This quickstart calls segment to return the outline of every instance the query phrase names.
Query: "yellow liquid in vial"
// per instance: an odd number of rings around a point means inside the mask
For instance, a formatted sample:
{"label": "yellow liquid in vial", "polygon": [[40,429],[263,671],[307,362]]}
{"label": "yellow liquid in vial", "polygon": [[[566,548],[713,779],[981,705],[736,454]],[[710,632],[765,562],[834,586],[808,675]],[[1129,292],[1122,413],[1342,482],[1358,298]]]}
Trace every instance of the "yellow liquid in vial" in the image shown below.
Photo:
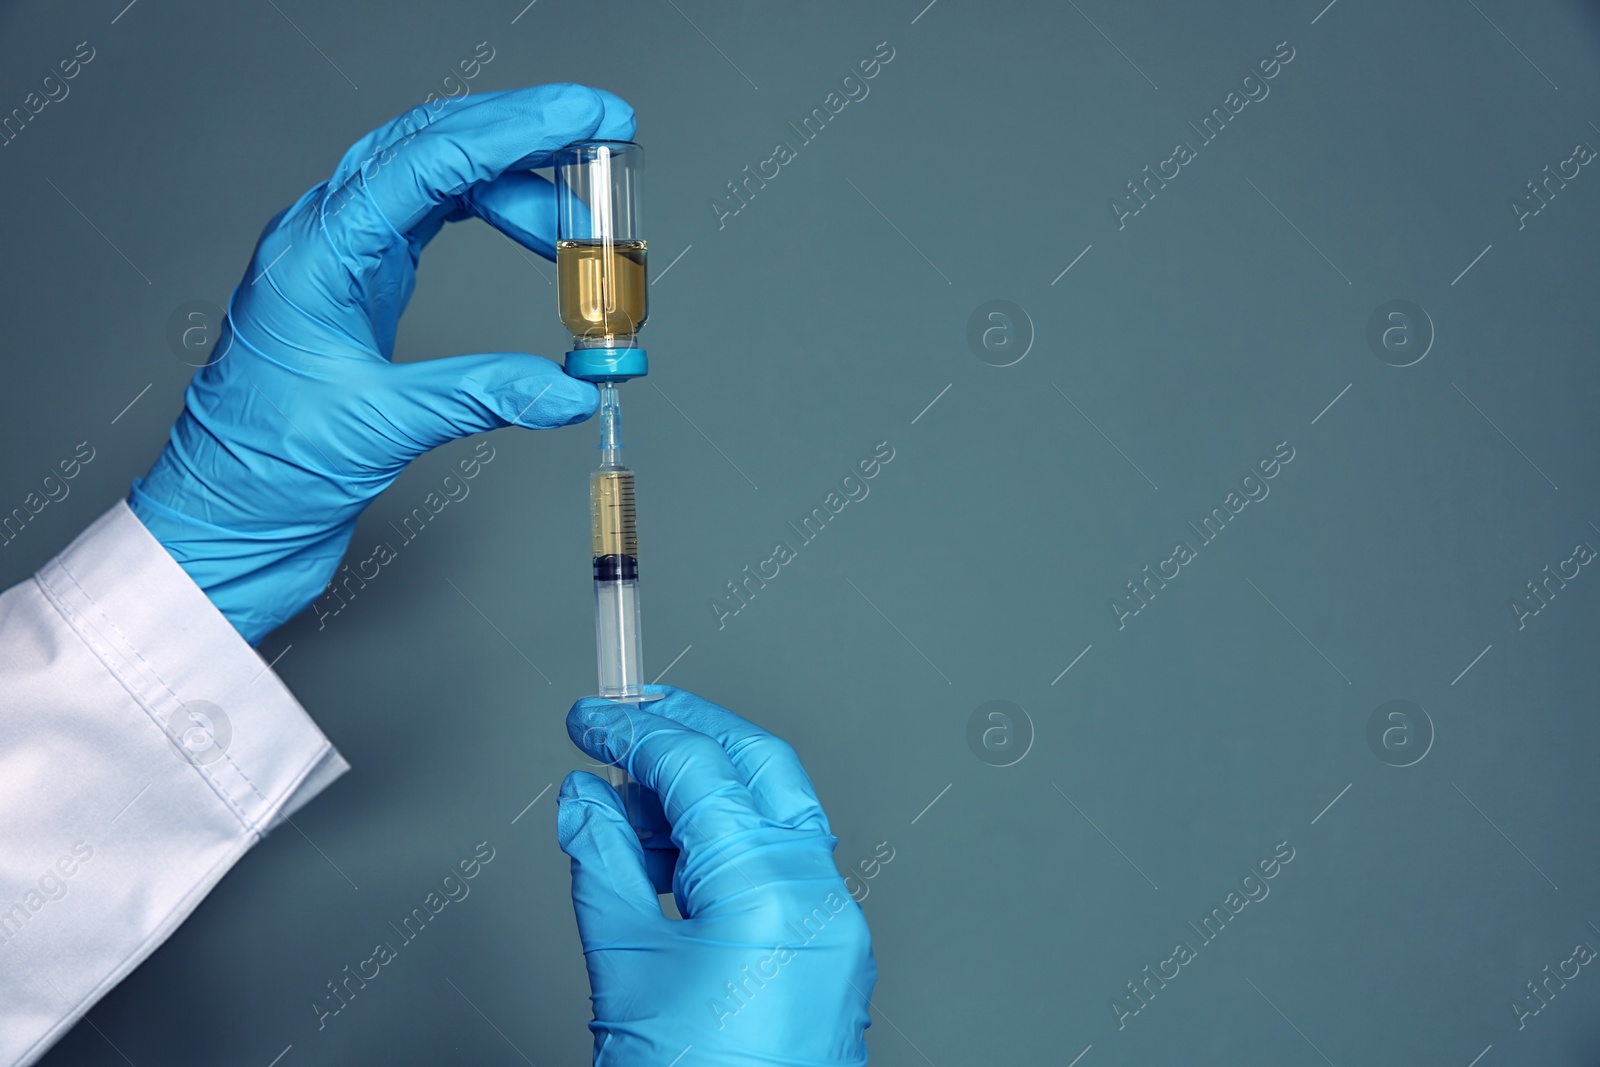
{"label": "yellow liquid in vial", "polygon": [[641,240],[607,244],[597,241],[564,240],[557,243],[558,304],[561,320],[574,337],[606,342],[615,339],[631,340],[647,317],[646,242]]}
{"label": "yellow liquid in vial", "polygon": [[593,517],[592,536],[592,556],[625,556],[638,558],[633,472],[625,470],[601,470],[594,474],[591,484],[591,497]]}

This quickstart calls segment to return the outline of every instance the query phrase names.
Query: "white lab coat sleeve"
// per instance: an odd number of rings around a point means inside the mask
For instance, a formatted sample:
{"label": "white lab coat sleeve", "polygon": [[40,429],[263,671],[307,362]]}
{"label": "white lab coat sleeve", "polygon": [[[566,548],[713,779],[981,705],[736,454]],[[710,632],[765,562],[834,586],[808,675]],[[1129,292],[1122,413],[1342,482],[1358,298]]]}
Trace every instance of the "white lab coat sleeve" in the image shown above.
{"label": "white lab coat sleeve", "polygon": [[0,1064],[31,1064],[100,998],[162,943],[247,849],[344,771],[346,763],[274,674],[124,504],[118,503],[30,580],[0,594]]}

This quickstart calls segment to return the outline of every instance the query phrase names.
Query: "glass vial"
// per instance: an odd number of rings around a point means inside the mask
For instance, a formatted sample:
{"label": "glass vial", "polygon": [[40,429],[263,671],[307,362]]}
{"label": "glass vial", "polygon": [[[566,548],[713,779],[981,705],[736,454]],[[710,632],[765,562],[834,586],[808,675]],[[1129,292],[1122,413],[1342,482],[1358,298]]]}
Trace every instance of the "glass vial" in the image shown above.
{"label": "glass vial", "polygon": [[560,318],[573,337],[573,349],[637,349],[637,336],[647,317],[646,245],[639,215],[643,154],[640,145],[626,141],[589,141],[568,146],[558,153],[554,162],[557,211],[557,287]]}

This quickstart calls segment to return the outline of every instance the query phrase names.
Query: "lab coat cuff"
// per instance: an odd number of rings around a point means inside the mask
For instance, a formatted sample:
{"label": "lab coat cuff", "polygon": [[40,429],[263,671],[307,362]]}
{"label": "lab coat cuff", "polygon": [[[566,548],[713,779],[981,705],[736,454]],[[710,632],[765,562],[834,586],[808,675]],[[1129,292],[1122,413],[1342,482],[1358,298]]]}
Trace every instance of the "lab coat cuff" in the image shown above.
{"label": "lab coat cuff", "polygon": [[39,589],[178,753],[206,783],[247,834],[257,839],[297,810],[349,767],[275,674],[123,502],[117,503],[35,576]]}

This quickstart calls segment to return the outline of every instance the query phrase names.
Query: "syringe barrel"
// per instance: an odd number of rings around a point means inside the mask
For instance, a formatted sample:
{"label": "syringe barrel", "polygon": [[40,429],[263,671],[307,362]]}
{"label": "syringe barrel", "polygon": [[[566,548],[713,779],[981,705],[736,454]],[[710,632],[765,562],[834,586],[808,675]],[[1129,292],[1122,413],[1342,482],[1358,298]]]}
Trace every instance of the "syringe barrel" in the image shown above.
{"label": "syringe barrel", "polygon": [[602,386],[602,450],[608,460],[591,480],[592,520],[591,548],[596,602],[596,629],[600,695],[614,700],[638,699],[643,693],[638,581],[638,546],[632,471],[613,462],[621,446],[615,384]]}
{"label": "syringe barrel", "polygon": [[600,577],[602,561],[597,558],[595,587],[597,652],[599,696],[618,701],[638,700],[644,693],[637,579],[605,580]]}

